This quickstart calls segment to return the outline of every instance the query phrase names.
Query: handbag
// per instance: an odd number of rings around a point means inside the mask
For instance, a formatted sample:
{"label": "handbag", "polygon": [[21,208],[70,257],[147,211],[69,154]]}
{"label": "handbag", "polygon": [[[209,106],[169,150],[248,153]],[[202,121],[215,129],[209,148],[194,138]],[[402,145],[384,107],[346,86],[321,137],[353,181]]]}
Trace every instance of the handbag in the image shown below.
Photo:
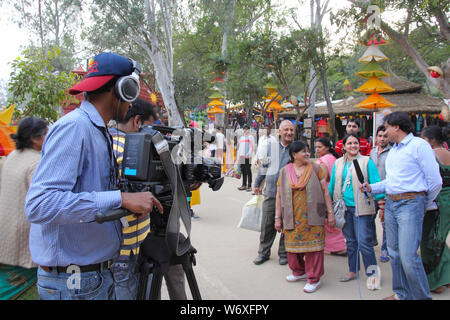
{"label": "handbag", "polygon": [[242,210],[242,215],[237,227],[250,230],[259,232],[261,231],[262,211],[262,207],[264,196],[260,195],[254,195],[244,206]]}
{"label": "handbag", "polygon": [[345,217],[346,207],[345,203],[343,199],[340,199],[333,201],[333,209],[335,217],[336,224],[336,228],[342,229],[345,223]]}

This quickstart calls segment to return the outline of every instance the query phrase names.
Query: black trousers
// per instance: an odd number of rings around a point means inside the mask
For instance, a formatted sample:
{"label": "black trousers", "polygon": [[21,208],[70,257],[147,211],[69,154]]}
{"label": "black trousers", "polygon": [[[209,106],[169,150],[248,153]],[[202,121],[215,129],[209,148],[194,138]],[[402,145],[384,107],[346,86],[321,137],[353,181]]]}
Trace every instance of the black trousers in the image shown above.
{"label": "black trousers", "polygon": [[241,157],[240,162],[239,161],[240,165],[242,174],[243,183],[242,181],[242,186],[252,187],[252,179],[251,164],[251,160],[250,158],[246,159],[245,157]]}
{"label": "black trousers", "polygon": [[[263,212],[261,225],[260,242],[259,247],[258,254],[265,257],[270,257],[271,248],[277,236],[277,232],[274,226],[275,220],[276,198],[272,198],[264,197],[263,208],[262,207]],[[279,241],[278,250],[278,254],[280,258],[282,257],[286,258],[287,256],[284,239],[284,234],[285,233],[281,232]]]}

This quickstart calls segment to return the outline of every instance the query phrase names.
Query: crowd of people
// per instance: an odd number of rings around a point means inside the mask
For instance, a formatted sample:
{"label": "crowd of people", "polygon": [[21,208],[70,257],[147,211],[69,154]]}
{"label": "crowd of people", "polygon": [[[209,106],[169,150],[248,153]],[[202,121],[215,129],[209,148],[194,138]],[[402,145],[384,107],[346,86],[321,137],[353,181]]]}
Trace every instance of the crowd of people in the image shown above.
{"label": "crowd of people", "polygon": [[[369,290],[380,289],[380,275],[374,248],[378,245],[375,221],[378,215],[382,226],[382,237],[380,262],[391,262],[393,277],[392,287],[394,294],[386,299],[398,300],[411,299],[431,299],[430,292],[440,293],[450,286],[449,249],[445,242],[449,232],[448,218],[450,153],[445,143],[448,138],[448,129],[433,125],[424,128],[419,137],[414,136],[414,128],[408,115],[402,112],[395,112],[388,115],[376,132],[376,147],[372,149],[365,139],[359,137],[359,124],[354,120],[348,122],[345,137],[337,142],[336,146],[341,154],[334,149],[329,139],[321,137],[315,141],[316,161],[311,161],[308,146],[300,141],[293,141],[293,125],[288,121],[281,122],[279,133],[278,148],[265,147],[266,157],[257,154],[257,165],[261,164],[254,185],[254,194],[261,194],[260,183],[265,180],[266,188],[262,212],[262,222],[259,251],[254,263],[260,265],[269,259],[271,247],[275,238],[275,231],[282,232],[278,249],[281,264],[288,264],[293,273],[286,276],[288,283],[306,279],[304,291],[310,293],[321,287],[320,278],[323,274],[323,251],[348,257],[348,271],[338,279],[343,282],[354,280],[359,276],[361,254]],[[341,199],[345,204],[345,222],[342,229],[335,228],[334,209],[330,200],[336,202]],[[266,171],[271,162],[276,162],[277,170],[268,175]]]}
{"label": "crowd of people", "polygon": [[[257,144],[249,126],[244,124],[242,135],[237,137],[235,145],[227,141],[222,128],[218,128],[210,156],[227,160],[230,148],[236,149],[235,160],[242,172],[242,185],[237,189],[264,196],[258,252],[253,264],[260,265],[270,259],[270,252],[278,232],[280,236],[278,247],[279,265],[289,265],[291,272],[285,277],[288,282],[305,281],[304,292],[313,293],[321,287],[324,273],[325,252],[347,258],[348,268],[337,280],[345,282],[358,279],[362,260],[369,290],[377,290],[381,286],[377,262],[391,262],[393,279],[391,300],[432,299],[430,292],[440,293],[450,286],[450,253],[446,241],[450,227],[450,152],[444,143],[448,138],[448,130],[435,126],[424,127],[419,138],[413,135],[414,129],[408,115],[402,112],[393,112],[385,117],[383,125],[377,128],[375,149],[359,135],[359,123],[354,120],[347,123],[345,137],[334,146],[328,138],[318,138],[313,145],[316,156],[313,161],[307,142],[294,140],[295,127],[290,120],[282,120],[276,132],[267,124],[265,135],[259,136]],[[122,164],[126,134],[139,131],[140,126],[154,124],[157,118],[150,103],[129,95],[136,70],[133,61],[113,53],[103,53],[96,56],[84,80],[69,90],[70,94],[85,93],[85,99],[78,109],[60,119],[49,128],[46,122],[39,118],[27,117],[21,120],[15,135],[16,148],[2,164],[0,190],[0,230],[5,237],[0,246],[0,299],[11,299],[36,281],[40,299],[136,299],[139,273],[137,268],[140,246],[150,230],[149,214],[153,209],[163,214],[163,206],[151,192],[125,192],[118,189],[118,179],[123,173]],[[174,265],[164,274],[170,299],[186,299],[184,273],[180,265]],[[113,222],[101,224],[95,222],[95,214],[119,208],[135,213]],[[382,226],[381,254],[377,259],[374,248],[378,245],[376,227],[377,216]],[[345,205],[344,224],[339,226],[334,204],[339,201]],[[73,274],[73,265],[79,277],[74,286],[68,285]],[[252,174],[252,164],[257,166],[256,178]],[[116,126],[108,127],[109,120],[115,120]]]}

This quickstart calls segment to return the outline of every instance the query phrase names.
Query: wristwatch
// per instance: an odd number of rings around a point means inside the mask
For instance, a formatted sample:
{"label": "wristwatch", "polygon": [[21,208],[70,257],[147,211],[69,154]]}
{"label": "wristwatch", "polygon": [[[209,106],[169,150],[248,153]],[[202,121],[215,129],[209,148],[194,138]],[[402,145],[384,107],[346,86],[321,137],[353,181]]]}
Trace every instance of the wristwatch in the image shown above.
{"label": "wristwatch", "polygon": [[275,219],[281,219],[281,217],[279,216],[275,216]]}

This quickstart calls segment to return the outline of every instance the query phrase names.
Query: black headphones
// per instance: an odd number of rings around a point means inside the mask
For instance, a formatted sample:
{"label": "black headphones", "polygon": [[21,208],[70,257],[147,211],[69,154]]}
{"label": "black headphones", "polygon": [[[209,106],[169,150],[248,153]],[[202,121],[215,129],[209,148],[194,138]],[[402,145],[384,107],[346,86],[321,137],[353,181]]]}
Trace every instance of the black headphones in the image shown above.
{"label": "black headphones", "polygon": [[123,101],[128,102],[132,102],[137,99],[140,93],[140,81],[139,76],[141,72],[141,67],[139,62],[129,59],[133,65],[133,70],[132,74],[126,76],[120,77],[117,81],[115,85],[115,93],[118,98]]}

